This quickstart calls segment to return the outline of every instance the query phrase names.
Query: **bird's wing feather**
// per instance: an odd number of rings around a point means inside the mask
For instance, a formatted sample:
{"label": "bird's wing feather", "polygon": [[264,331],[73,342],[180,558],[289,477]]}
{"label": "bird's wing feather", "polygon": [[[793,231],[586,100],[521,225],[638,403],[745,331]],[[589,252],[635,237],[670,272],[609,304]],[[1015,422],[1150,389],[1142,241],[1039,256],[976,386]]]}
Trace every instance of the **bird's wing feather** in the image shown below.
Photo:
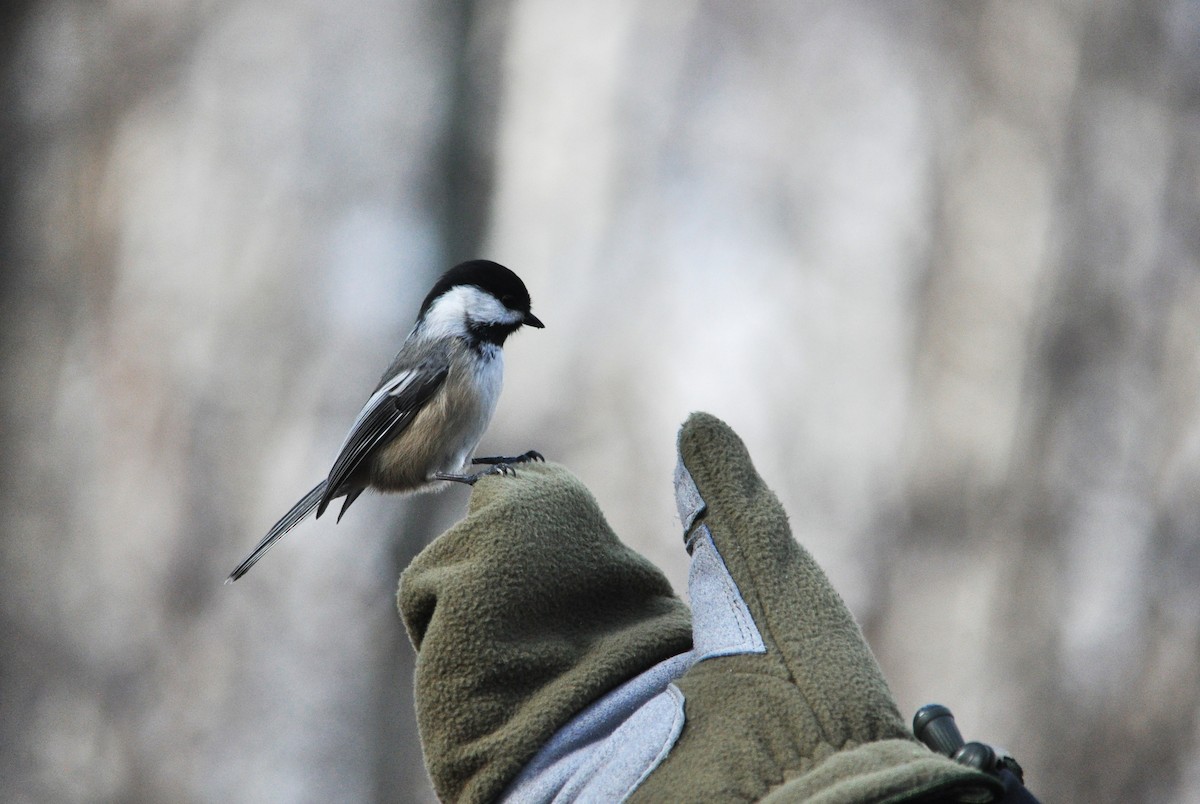
{"label": "bird's wing feather", "polygon": [[442,356],[430,356],[411,369],[399,371],[390,379],[384,382],[368,401],[352,426],[327,477],[325,490],[317,506],[317,517],[321,515],[331,500],[354,490],[342,488],[343,484],[358,470],[376,447],[393,439],[406,429],[429,400],[445,381],[449,370],[448,361]]}

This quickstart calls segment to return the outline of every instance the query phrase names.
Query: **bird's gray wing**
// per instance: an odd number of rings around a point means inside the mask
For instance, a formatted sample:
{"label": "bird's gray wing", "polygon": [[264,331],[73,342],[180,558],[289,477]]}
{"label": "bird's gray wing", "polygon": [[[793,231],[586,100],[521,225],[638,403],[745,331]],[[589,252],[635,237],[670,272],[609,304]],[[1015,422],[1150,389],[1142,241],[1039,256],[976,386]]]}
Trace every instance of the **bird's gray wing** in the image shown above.
{"label": "bird's gray wing", "polygon": [[448,359],[443,355],[430,355],[412,368],[400,370],[382,383],[363,408],[350,430],[329,473],[323,493],[316,509],[316,516],[321,516],[330,501],[340,496],[352,494],[356,496],[359,489],[347,489],[342,487],[361,467],[377,447],[393,439],[406,429],[424,406],[445,381],[449,370]]}

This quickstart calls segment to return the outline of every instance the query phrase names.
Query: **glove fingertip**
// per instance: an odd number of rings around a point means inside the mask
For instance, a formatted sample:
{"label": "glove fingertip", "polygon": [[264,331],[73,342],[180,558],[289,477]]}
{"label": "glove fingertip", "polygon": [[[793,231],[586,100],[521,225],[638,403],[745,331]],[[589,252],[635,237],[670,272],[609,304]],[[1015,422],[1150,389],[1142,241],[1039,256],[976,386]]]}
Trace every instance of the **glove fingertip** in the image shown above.
{"label": "glove fingertip", "polygon": [[703,412],[695,412],[689,415],[680,430],[677,443],[678,455],[682,467],[691,477],[701,496],[712,504],[711,493],[719,490],[722,497],[731,492],[737,498],[748,498],[761,489],[764,483],[755,468],[745,443],[729,425],[714,415]]}
{"label": "glove fingertip", "polygon": [[680,455],[686,463],[696,458],[701,453],[721,442],[730,440],[740,442],[739,438],[725,422],[712,414],[701,411],[696,411],[689,414],[679,431],[678,444]]}

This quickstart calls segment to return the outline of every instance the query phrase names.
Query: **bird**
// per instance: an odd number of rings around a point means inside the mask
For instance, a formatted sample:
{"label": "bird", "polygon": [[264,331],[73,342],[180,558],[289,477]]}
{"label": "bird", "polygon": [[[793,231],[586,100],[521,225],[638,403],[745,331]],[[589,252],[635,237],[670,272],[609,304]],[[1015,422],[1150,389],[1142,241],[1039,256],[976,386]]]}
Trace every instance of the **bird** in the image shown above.
{"label": "bird", "polygon": [[[504,344],[508,337],[522,327],[544,328],[542,321],[531,312],[531,298],[523,281],[511,270],[493,261],[478,259],[456,264],[439,278],[422,302],[413,328],[351,426],[326,477],[299,500],[269,531],[228,577],[226,584],[238,580],[284,535],[314,510],[319,518],[333,500],[343,499],[337,521],[368,487],[385,492],[409,493],[446,488],[451,481],[471,485],[487,474],[512,474],[514,464],[544,459],[535,449],[515,457],[471,457],[492,417],[502,386]],[[472,465],[488,465],[486,470],[464,474],[469,459]]]}

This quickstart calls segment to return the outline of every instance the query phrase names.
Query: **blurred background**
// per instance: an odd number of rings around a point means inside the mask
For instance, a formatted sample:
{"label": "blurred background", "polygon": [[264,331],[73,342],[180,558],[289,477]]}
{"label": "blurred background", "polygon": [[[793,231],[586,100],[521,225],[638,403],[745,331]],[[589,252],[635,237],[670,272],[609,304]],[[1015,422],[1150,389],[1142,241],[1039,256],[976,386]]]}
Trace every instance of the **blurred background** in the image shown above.
{"label": "blurred background", "polygon": [[164,801],[328,802],[431,801],[410,702],[413,654],[393,606],[397,575],[417,551],[464,512],[466,489],[413,499],[366,495],[343,522],[305,522],[238,585],[221,585],[229,570],[287,508],[326,472],[346,429],[406,332],[434,276],[458,260],[482,255],[510,265],[526,280],[545,331],[524,331],[508,343],[506,391],[481,453],[541,450],[589,484],[621,537],[660,564],[683,594],[687,572],[670,485],[676,429],[690,410],[710,410],[736,428],[789,511],[796,537],[816,555],[862,623],[905,714],[932,700],[952,706],[967,736],[1008,746],[1045,802],[1193,802],[1200,787],[1200,37],[1200,4],[1194,0],[756,3],[365,0],[360,3],[13,0],[0,11],[0,325],[4,343],[0,439],[0,797],[9,802]]}

